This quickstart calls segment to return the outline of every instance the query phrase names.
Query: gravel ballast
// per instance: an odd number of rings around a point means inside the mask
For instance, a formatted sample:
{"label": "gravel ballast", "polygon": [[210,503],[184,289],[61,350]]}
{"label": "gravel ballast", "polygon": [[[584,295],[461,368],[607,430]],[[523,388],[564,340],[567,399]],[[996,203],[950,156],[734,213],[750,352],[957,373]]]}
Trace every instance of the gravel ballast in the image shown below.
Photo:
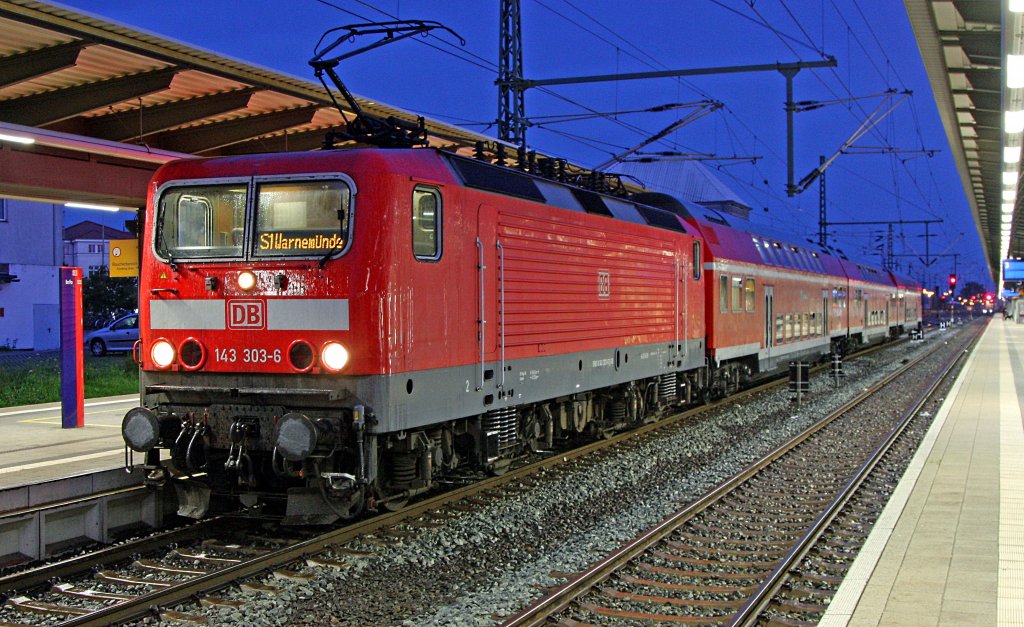
{"label": "gravel ballast", "polygon": [[[757,394],[736,405],[696,417],[678,428],[664,430],[599,457],[550,470],[531,479],[531,488],[488,500],[469,511],[449,510],[440,527],[409,527],[410,537],[363,538],[343,548],[370,552],[362,558],[340,550],[324,557],[350,564],[346,569],[308,568],[302,572],[315,575],[310,582],[296,583],[275,579],[272,583],[284,590],[279,596],[245,594],[235,588],[221,592],[222,597],[246,599],[242,610],[203,608],[213,625],[232,620],[252,624],[384,625],[496,625],[543,594],[543,588],[563,582],[551,572],[573,573],[586,566],[778,446],[916,355],[955,332],[933,332],[922,342],[908,342],[845,364],[846,377],[836,386],[826,373],[813,378],[809,395],[798,407],[785,389]],[[182,611],[199,613],[194,605]]]}

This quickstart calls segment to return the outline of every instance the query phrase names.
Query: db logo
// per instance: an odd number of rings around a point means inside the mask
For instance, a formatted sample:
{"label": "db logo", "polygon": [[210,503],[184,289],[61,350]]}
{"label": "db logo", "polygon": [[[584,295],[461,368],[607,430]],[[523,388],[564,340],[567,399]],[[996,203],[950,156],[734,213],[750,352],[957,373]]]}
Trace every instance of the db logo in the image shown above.
{"label": "db logo", "polygon": [[598,298],[602,300],[610,298],[611,292],[611,281],[610,272],[606,270],[599,270],[597,274],[597,292]]}
{"label": "db logo", "polygon": [[264,301],[258,300],[229,300],[227,303],[228,325],[228,329],[263,329],[265,326],[265,305]]}

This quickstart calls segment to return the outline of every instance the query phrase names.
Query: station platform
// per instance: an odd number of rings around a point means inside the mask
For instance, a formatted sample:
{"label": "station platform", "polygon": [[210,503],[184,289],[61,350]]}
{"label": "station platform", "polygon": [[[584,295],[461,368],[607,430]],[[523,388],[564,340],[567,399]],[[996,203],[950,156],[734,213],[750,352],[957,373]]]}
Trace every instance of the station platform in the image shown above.
{"label": "station platform", "polygon": [[0,490],[34,484],[123,467],[125,451],[120,429],[122,418],[129,408],[138,405],[138,395],[119,396],[85,400],[85,426],[71,429],[61,429],[61,409],[59,403],[4,408],[0,408]]}
{"label": "station platform", "polygon": [[1024,325],[993,317],[937,415],[936,420],[819,625],[832,626],[901,625],[1024,625],[1024,429],[1021,410],[1024,403]]}

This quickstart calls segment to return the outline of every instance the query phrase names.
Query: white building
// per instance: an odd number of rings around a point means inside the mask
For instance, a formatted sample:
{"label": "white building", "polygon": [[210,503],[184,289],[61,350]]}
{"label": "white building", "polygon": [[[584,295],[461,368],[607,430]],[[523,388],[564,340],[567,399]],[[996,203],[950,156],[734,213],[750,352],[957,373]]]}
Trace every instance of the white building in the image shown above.
{"label": "white building", "polygon": [[59,348],[60,313],[59,308],[59,270],[63,254],[62,232],[63,206],[5,199],[0,199],[0,348],[46,350]]}
{"label": "white building", "polygon": [[85,276],[93,274],[101,269],[109,267],[109,249],[111,240],[135,239],[134,234],[91,221],[83,221],[68,227],[64,231],[64,265],[81,267]]}

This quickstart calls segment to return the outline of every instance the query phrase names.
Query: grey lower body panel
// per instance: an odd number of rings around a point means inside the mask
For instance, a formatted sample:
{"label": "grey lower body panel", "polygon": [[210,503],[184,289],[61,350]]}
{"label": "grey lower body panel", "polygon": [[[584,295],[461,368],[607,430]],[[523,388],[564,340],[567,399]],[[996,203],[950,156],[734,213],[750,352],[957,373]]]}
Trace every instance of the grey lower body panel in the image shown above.
{"label": "grey lower body panel", "polygon": [[377,431],[384,432],[415,428],[449,419],[478,415],[490,410],[538,402],[670,373],[686,371],[702,367],[705,362],[703,338],[684,343],[684,350],[677,355],[668,344],[645,345],[506,361],[503,377],[500,362],[486,363],[482,371],[489,374],[481,377],[481,365],[414,372],[374,379],[380,387],[374,391],[374,398],[386,399],[386,405],[374,404],[378,422]]}
{"label": "grey lower body panel", "polygon": [[758,352],[758,364],[759,372],[766,373],[787,366],[789,362],[798,361],[814,361],[831,352],[831,342],[822,337],[816,337],[807,340],[772,347],[770,351],[763,349]]}
{"label": "grey lower body panel", "polygon": [[225,403],[283,408],[287,411],[349,407],[361,404],[374,412],[376,422],[371,431],[382,433],[418,428],[449,420],[479,415],[491,410],[543,401],[657,376],[701,368],[705,363],[705,341],[701,338],[682,342],[680,351],[673,350],[674,344],[654,344],[508,360],[502,365],[500,361],[388,375],[366,376],[220,374],[212,373],[143,373],[144,404],[151,407],[161,404],[199,406]]}

